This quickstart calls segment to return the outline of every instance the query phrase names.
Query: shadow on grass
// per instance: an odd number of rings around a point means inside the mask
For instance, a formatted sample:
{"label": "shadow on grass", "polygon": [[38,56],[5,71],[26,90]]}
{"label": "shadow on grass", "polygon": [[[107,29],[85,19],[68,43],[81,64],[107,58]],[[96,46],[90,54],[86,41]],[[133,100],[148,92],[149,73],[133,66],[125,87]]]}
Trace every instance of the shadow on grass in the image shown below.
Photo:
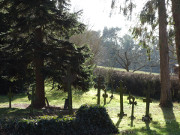
{"label": "shadow on grass", "polygon": [[0,96],[0,103],[5,103],[9,101],[7,96]]}
{"label": "shadow on grass", "polygon": [[25,109],[13,108],[0,108],[0,117],[1,119],[8,118],[8,119],[11,118],[27,118],[29,116],[30,110],[29,109]]}
{"label": "shadow on grass", "polygon": [[163,113],[166,124],[166,129],[167,133],[172,134],[178,134],[179,135],[180,133],[179,123],[177,122],[173,111],[173,107],[169,108],[161,108]]}
{"label": "shadow on grass", "polygon": [[118,122],[117,120],[116,127],[118,128],[121,122],[123,117],[119,117]]}
{"label": "shadow on grass", "polygon": [[[65,110],[60,108],[61,107],[51,107],[47,108],[41,109],[36,110],[38,109],[33,109],[33,113],[34,114],[30,113],[30,108],[26,109],[12,108],[0,108],[0,119],[10,119],[19,118],[17,119],[26,118],[28,119],[33,118],[38,118],[40,116],[56,116],[61,117],[69,114],[69,110]],[[77,111],[77,109],[73,109],[73,112]]]}
{"label": "shadow on grass", "polygon": [[[47,98],[51,100],[52,99],[53,100],[57,100],[62,99],[62,100],[67,98],[67,92],[65,92],[62,90],[51,90],[47,91],[47,95],[46,93]],[[82,95],[86,92],[75,90],[73,90],[73,98],[81,99]]]}
{"label": "shadow on grass", "polygon": [[[13,98],[12,99],[13,102],[14,100],[27,97],[28,100],[28,97],[26,93],[21,93],[19,94],[14,94]],[[0,96],[0,103],[4,103],[9,102],[8,96],[6,95],[2,95],[4,96]]]}
{"label": "shadow on grass", "polygon": [[162,124],[157,121],[151,121],[151,123],[146,122],[145,125],[145,127],[138,129],[133,129],[131,130],[135,135],[139,133],[143,133],[145,135],[153,135],[151,134],[159,135],[163,134],[168,135],[179,135],[180,133],[179,123],[176,120],[173,110],[173,108],[160,108],[162,109],[165,121],[165,127],[161,125]]}
{"label": "shadow on grass", "polygon": [[[156,130],[152,130],[150,127],[150,122],[145,122],[145,127],[139,128],[135,128],[130,130],[124,131],[121,133],[127,134],[131,134],[135,135],[139,134],[146,135],[161,135],[159,134],[158,134]],[[160,127],[156,127],[156,124],[157,122],[151,122],[151,127],[158,128]],[[133,127],[133,120],[131,120],[131,127]],[[155,123],[155,125],[153,124]]]}

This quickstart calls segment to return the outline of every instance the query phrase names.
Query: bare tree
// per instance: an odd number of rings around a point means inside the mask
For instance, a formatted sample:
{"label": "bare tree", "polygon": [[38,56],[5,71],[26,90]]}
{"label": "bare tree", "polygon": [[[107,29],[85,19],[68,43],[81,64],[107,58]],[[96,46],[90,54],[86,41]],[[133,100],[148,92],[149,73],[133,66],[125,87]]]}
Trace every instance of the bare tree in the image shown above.
{"label": "bare tree", "polygon": [[102,49],[100,45],[101,43],[101,41],[100,32],[95,31],[91,30],[87,30],[87,28],[84,33],[75,35],[70,38],[70,41],[76,44],[76,45],[80,45],[81,46],[86,44],[90,47],[91,51],[94,56],[92,60],[91,59],[91,64],[97,64],[98,62],[101,58],[100,55],[101,57],[101,53],[99,52],[103,52],[100,50]]}
{"label": "bare tree", "polygon": [[131,69],[134,72],[143,68],[147,66],[148,66],[149,63],[148,58],[146,54],[146,50],[140,46],[134,43],[133,39],[128,35],[126,35],[121,38],[119,42],[120,42],[118,48],[116,56],[116,60],[120,66],[126,70],[128,73]]}

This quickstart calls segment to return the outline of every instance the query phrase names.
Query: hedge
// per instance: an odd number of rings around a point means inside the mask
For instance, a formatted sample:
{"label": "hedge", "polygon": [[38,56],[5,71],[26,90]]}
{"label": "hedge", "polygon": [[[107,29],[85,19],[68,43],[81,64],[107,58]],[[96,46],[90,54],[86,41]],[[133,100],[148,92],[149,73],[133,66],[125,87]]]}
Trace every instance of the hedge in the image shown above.
{"label": "hedge", "polygon": [[[111,90],[111,82],[113,82],[113,87],[115,88],[119,87],[120,81],[124,82],[123,83],[123,86],[127,88],[127,93],[129,92],[134,95],[141,96],[145,96],[148,89],[148,84],[150,84],[151,98],[158,99],[160,98],[161,85],[160,82],[160,77],[159,75],[141,74],[137,73],[127,72],[116,70],[111,70],[107,68],[97,67],[94,72],[95,77],[96,76],[100,75],[104,77],[107,83],[107,85]],[[171,76],[171,85],[172,97],[174,101],[180,101],[180,95],[178,77],[176,76]]]}
{"label": "hedge", "polygon": [[92,134],[96,135],[117,134],[118,130],[114,125],[111,120],[105,108],[100,106],[88,105],[84,105],[79,108],[79,109],[75,118],[67,116],[63,118],[54,118],[34,119],[28,120],[30,119],[26,119],[18,120],[20,119],[8,120],[0,120],[0,133],[7,135],[11,134],[12,135],[24,135],[22,134],[32,135],[36,134],[41,135],[51,135],[49,134],[56,135],[92,135]]}

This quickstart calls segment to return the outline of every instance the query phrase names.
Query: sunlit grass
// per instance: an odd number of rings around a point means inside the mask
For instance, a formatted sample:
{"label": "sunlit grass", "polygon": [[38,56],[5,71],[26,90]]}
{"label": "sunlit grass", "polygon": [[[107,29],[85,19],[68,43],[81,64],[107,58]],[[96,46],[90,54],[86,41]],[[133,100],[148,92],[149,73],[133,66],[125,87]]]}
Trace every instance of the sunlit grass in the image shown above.
{"label": "sunlit grass", "polygon": [[[116,68],[112,67],[114,68],[101,66],[96,66],[99,68],[112,69],[114,70],[128,72],[124,69],[120,68]],[[137,70],[139,71],[135,71],[134,73],[143,74],[148,74],[159,75],[159,73],[153,73]],[[129,72],[133,72],[133,70],[129,70]]]}
{"label": "sunlit grass", "polygon": [[[144,116],[145,114],[145,104],[143,101],[143,97],[136,97],[137,104],[135,107],[134,116],[136,117],[133,122],[133,127],[132,125],[130,117],[131,113],[131,106],[128,102],[127,98],[128,94],[124,96],[124,111],[127,116],[124,116],[122,120],[117,116],[120,111],[120,102],[119,95],[118,93],[114,94],[114,97],[110,103],[109,104],[111,92],[110,94],[108,91],[107,105],[105,106],[107,109],[108,113],[116,126],[119,128],[121,134],[150,135],[154,134],[173,135],[179,135],[180,133],[179,125],[180,123],[180,107],[179,103],[174,103],[174,106],[171,110],[170,108],[162,109],[159,106],[159,101],[153,100],[153,103],[150,104],[150,111],[153,121],[148,125],[142,121],[143,114]],[[91,89],[91,90],[87,92],[75,91],[73,93],[73,108],[78,108],[83,104],[96,104],[97,102],[97,98],[96,96],[97,92],[95,89]],[[8,107],[8,98],[4,96],[0,96],[0,116],[1,118],[6,115],[10,117],[15,116],[22,115],[26,116],[26,114],[30,111],[26,109],[25,110],[16,108],[10,109],[4,108],[5,106]],[[49,104],[53,106],[58,106],[63,108],[64,104],[65,98],[67,98],[67,94],[62,91],[54,90],[50,90],[50,88],[46,88],[46,96],[49,100]],[[12,102],[12,107],[16,104],[30,104],[30,102],[27,97],[26,94],[18,94],[20,95],[15,95]],[[101,105],[103,105],[103,97],[101,96]],[[103,94],[103,91],[101,91],[101,95]]]}

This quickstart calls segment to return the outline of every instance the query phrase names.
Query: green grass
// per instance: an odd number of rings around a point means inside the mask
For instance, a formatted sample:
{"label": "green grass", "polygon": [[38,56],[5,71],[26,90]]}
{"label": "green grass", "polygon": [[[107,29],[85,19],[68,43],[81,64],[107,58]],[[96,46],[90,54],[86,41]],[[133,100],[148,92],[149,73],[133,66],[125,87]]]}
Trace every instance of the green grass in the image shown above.
{"label": "green grass", "polygon": [[[159,106],[159,101],[153,101],[150,106],[150,112],[153,119],[151,123],[147,124],[142,121],[142,117],[145,113],[145,104],[142,97],[136,97],[137,105],[136,104],[135,109],[134,116],[136,117],[133,122],[133,126],[132,127],[132,122],[130,118],[131,112],[131,106],[132,105],[128,104],[127,95],[124,96],[124,112],[128,115],[122,118],[124,119],[118,119],[120,118],[116,115],[120,112],[120,103],[119,96],[118,94],[114,94],[114,98],[110,103],[106,105],[106,107],[110,116],[114,123],[119,129],[121,134],[145,135],[151,135],[155,134],[160,135],[179,135],[180,133],[179,124],[180,126],[180,104],[178,103],[174,103],[174,107],[171,109],[172,108],[161,109]],[[0,118],[9,117],[24,117],[28,115],[29,111],[28,109],[20,109],[16,108],[8,109],[8,101],[7,97],[3,96],[0,96]],[[97,91],[93,89],[89,90],[91,91],[85,93],[83,92],[77,91],[73,92],[73,108],[78,108],[83,104],[87,103],[92,104],[96,104],[97,99],[96,97]],[[49,101],[50,105],[55,106],[63,107],[64,103],[64,99],[66,98],[67,94],[63,92],[59,91],[53,90],[52,91],[47,88],[46,93],[46,95]],[[15,95],[12,102],[12,107],[18,104],[30,104],[25,94],[18,94],[20,95]],[[108,93],[109,97],[108,96],[107,102],[111,101],[110,100],[110,93]],[[103,105],[103,98],[101,98],[101,105]],[[36,110],[36,112],[40,113],[42,111],[40,110]],[[103,94],[103,92],[100,93]]]}

